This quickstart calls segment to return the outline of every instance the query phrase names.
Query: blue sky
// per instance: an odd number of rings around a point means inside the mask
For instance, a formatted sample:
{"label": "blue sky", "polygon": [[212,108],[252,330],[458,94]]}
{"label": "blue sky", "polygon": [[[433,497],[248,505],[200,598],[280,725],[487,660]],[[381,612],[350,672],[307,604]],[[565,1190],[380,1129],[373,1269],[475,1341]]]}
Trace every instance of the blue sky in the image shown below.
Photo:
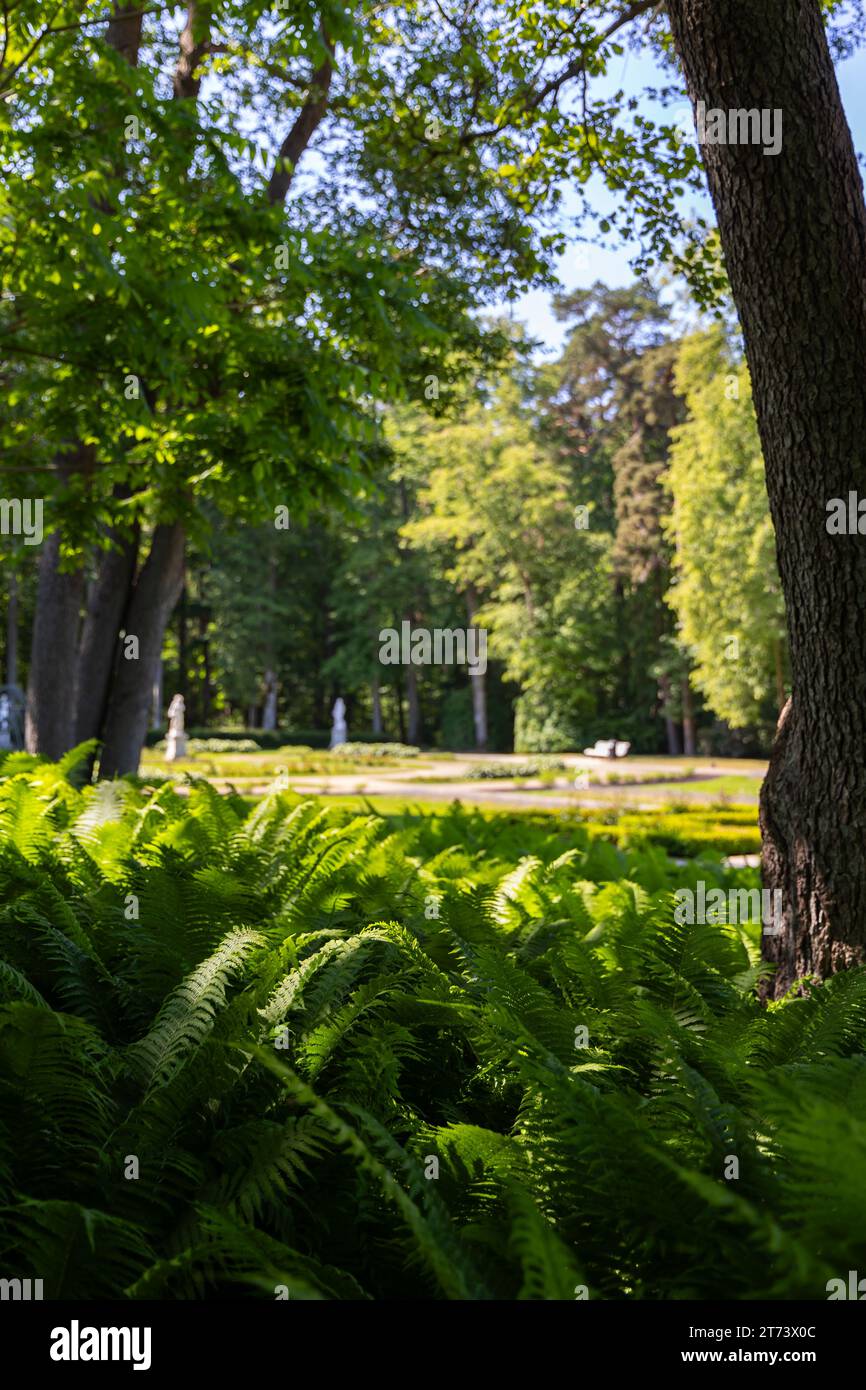
{"label": "blue sky", "polygon": [[[562,285],[568,289],[589,285],[599,279],[611,285],[627,284],[633,277],[628,245],[617,238],[600,247],[577,242],[558,262],[557,273]],[[866,51],[862,50],[836,68],[844,105],[858,154],[866,151]],[[550,292],[537,289],[519,298],[513,305],[513,317],[527,324],[531,335],[543,341],[550,353],[561,347],[567,329],[554,318]],[[647,55],[626,53],[612,65],[604,87],[612,91],[621,88],[628,94],[639,95],[646,87],[659,86],[670,79],[669,75],[663,75]],[[594,205],[601,211],[610,203],[611,196],[600,182],[591,187]],[[688,210],[699,205],[693,198],[685,204]],[[702,210],[709,210],[709,199]],[[569,205],[566,197],[566,213]]]}

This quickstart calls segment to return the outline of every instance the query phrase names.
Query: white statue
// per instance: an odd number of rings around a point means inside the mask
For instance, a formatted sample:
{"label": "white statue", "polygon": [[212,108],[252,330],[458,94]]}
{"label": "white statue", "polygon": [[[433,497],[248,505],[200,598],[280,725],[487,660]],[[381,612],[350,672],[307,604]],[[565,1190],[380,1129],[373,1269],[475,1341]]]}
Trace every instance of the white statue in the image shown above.
{"label": "white statue", "polygon": [[13,748],[13,744],[11,724],[11,704],[7,694],[3,692],[0,696],[0,749],[9,750]]}
{"label": "white statue", "polygon": [[276,673],[272,670],[266,670],[264,678],[264,684],[265,696],[262,717],[262,730],[267,731],[274,731],[277,726],[277,706],[278,684]]}
{"label": "white statue", "polygon": [[330,743],[330,749],[347,742],[347,726],[345,716],[345,703],[342,697],[338,697],[332,710],[333,720]]}
{"label": "white statue", "polygon": [[185,757],[187,752],[187,743],[184,725],[185,702],[181,694],[175,694],[168,708],[169,726],[166,744],[166,760],[171,761]]}

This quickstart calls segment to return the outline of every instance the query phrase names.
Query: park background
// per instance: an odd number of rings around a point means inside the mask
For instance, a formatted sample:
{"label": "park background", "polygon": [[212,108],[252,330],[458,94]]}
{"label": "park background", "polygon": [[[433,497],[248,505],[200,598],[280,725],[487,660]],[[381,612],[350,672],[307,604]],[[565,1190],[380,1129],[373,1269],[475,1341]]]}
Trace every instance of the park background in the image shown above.
{"label": "park background", "polygon": [[[24,0],[0,15],[5,181],[0,197],[4,499],[44,503],[44,535],[3,534],[5,723],[0,778],[0,1244],[11,1277],[45,1280],[48,1298],[639,1299],[837,1297],[866,1249],[866,981],[857,893],[826,899],[851,882],[860,811],[857,683],[833,677],[859,654],[857,604],[836,604],[826,573],[858,583],[859,551],[824,528],[827,500],[848,490],[858,421],[816,462],[766,404],[834,421],[836,378],[850,368],[849,401],[862,399],[857,353],[833,334],[855,289],[839,290],[834,244],[863,198],[819,147],[821,179],[798,183],[798,152],[841,140],[823,13],[855,136],[863,127],[863,6],[784,0],[812,35],[821,118],[786,104],[786,152],[700,150],[688,125],[682,67],[659,5],[321,6],[236,0],[174,8],[61,4],[51,16]],[[819,275],[762,260],[760,219],[730,217],[725,231],[762,273],[736,303],[788,318],[769,352],[750,349],[763,436],[777,451],[764,462],[740,329],[703,173],[714,159],[749,175],[755,200],[789,180]],[[765,92],[770,71],[802,93],[797,53],[763,5],[674,0],[666,9],[730,52],[743,89]],[[383,630],[485,629],[487,669],[382,664]],[[757,800],[778,720],[798,679],[803,721],[764,828],[765,867],[784,888],[783,930],[762,912]],[[777,540],[804,537],[803,611],[786,613],[776,563]],[[788,634],[798,623],[837,660],[792,659]],[[789,309],[808,299],[831,320],[823,339]],[[186,748],[166,739],[167,708],[183,699]],[[583,751],[612,738],[631,748],[617,761]],[[349,738],[332,746],[336,700],[345,700]],[[774,536],[765,478],[774,478],[783,528]]]}

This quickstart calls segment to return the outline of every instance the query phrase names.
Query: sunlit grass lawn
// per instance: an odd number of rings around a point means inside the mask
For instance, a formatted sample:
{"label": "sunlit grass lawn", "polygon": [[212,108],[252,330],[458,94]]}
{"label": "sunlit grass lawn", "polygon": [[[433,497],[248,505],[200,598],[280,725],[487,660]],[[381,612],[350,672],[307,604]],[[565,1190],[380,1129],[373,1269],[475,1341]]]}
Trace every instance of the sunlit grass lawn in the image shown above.
{"label": "sunlit grass lawn", "polygon": [[[701,801],[730,797],[743,801],[758,801],[762,779],[746,775],[731,774],[696,780],[689,780],[641,783],[637,782],[623,784],[626,789],[638,789],[651,797],[686,799]],[[612,782],[605,785],[612,786],[616,784]]]}

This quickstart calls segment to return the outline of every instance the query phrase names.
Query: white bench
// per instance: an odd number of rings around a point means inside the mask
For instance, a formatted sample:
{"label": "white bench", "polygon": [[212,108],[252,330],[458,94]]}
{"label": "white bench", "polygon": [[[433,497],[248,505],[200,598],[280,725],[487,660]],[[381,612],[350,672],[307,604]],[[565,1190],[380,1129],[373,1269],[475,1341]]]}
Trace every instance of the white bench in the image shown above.
{"label": "white bench", "polygon": [[583,749],[584,756],[593,757],[616,758],[624,757],[630,752],[631,742],[612,740],[598,740],[592,748]]}

